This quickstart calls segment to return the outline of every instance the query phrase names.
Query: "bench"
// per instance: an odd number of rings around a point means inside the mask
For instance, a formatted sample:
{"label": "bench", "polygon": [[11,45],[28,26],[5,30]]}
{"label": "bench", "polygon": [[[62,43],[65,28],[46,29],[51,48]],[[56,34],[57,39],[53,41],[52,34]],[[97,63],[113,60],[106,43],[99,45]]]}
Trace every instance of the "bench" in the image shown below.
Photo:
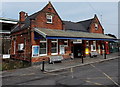
{"label": "bench", "polygon": [[63,60],[63,56],[59,55],[60,56],[56,55],[54,56],[50,56],[49,59],[50,57],[50,61],[48,62],[52,63],[57,62],[61,62]]}
{"label": "bench", "polygon": [[90,53],[90,57],[92,58],[93,57],[97,57],[98,53],[95,51],[91,52]]}

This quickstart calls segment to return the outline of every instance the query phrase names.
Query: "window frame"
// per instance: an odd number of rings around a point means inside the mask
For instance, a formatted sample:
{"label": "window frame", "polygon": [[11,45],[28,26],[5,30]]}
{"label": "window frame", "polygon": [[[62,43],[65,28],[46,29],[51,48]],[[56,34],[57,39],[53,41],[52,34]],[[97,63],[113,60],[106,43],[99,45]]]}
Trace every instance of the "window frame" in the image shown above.
{"label": "window frame", "polygon": [[40,54],[40,51],[41,47],[39,43],[40,48],[39,49],[39,56],[46,56],[47,55],[47,51],[48,47],[47,48],[48,42],[47,44],[47,39],[43,40],[45,41],[40,40],[40,43],[46,43],[46,53],[44,54]]}
{"label": "window frame", "polygon": [[[68,47],[68,39],[64,40],[64,46],[67,47]],[[67,45],[65,45],[66,42]]]}
{"label": "window frame", "polygon": [[57,52],[56,53],[52,53],[52,51],[51,52],[51,55],[57,55],[58,53],[58,39],[55,40],[57,41],[53,41],[51,39],[51,50],[52,50],[52,41],[54,43],[57,43],[57,47],[56,48]]}
{"label": "window frame", "polygon": [[[91,46],[91,51],[96,51],[97,50],[96,47],[96,41],[93,41],[93,44]],[[94,48],[95,45],[95,50]]]}
{"label": "window frame", "polygon": [[96,30],[98,30],[98,24],[96,22],[94,25]]}
{"label": "window frame", "polygon": [[[53,22],[53,16],[50,14],[46,14],[46,19],[47,23],[48,23],[52,24]],[[48,20],[48,19],[52,21],[50,23]]]}

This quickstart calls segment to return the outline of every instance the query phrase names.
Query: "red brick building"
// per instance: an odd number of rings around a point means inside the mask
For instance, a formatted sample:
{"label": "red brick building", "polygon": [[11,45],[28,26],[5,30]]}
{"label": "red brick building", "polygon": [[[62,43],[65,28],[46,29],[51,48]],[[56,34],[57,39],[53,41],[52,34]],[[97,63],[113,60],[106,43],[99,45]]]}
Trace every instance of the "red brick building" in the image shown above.
{"label": "red brick building", "polygon": [[[104,42],[106,41],[113,40],[114,38],[104,35],[104,30],[98,19],[96,15],[91,19],[78,22],[63,21],[58,14],[51,3],[49,2],[42,10],[35,13],[29,16],[28,15],[28,14],[22,11],[20,13],[20,18],[18,23],[14,28],[11,33],[12,40],[11,45],[11,57],[17,59],[28,61],[32,63],[35,63],[43,61],[44,58],[47,62],[51,57],[56,55],[61,56],[64,58],[70,58],[70,55],[73,54],[73,57],[78,58],[83,54],[85,56],[89,56],[90,52],[95,52],[98,54],[102,54],[102,49],[105,43],[107,44],[109,42]],[[106,51],[110,49],[106,47]]]}

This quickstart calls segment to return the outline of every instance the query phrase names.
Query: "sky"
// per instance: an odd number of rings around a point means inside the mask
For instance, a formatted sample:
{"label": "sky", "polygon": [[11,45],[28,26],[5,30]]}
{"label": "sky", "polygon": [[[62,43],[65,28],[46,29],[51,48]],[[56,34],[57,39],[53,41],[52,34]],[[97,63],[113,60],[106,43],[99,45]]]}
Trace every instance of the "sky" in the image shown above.
{"label": "sky", "polygon": [[[118,2],[52,2],[53,5],[56,10],[61,18],[63,20],[76,22],[84,20],[93,18],[95,13],[97,15],[105,31],[105,34],[113,34],[118,37]],[[19,19],[19,13],[20,11],[24,11],[28,13],[28,15],[30,15],[36,12],[41,10],[48,2],[2,2],[2,9],[1,8],[0,10],[2,10],[2,15],[1,13],[0,16],[1,17],[16,19]]]}

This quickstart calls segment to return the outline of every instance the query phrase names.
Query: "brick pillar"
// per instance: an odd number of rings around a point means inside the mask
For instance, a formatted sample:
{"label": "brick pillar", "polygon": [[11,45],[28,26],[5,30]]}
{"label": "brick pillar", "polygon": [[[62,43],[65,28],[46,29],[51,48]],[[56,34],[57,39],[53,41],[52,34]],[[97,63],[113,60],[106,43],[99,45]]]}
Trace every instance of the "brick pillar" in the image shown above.
{"label": "brick pillar", "polygon": [[47,42],[48,43],[47,47],[48,46],[47,48],[48,52],[48,55],[51,55],[51,40],[49,38]]}

